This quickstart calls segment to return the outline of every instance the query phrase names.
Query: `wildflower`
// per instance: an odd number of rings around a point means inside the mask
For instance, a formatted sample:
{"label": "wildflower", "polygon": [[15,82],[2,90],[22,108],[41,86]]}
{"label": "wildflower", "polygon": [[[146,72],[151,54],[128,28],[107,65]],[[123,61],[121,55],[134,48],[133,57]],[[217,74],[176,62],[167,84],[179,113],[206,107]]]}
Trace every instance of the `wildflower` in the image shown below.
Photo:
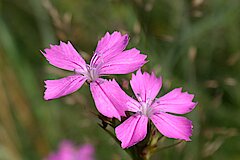
{"label": "wildflower", "polygon": [[[74,48],[70,42],[66,43],[60,41],[60,45],[50,45],[50,49],[45,49],[43,54],[49,62],[51,64],[59,68],[75,72],[74,74],[61,79],[55,80],[46,80],[45,83],[46,90],[44,94],[44,99],[46,100],[55,99],[72,93],[78,90],[84,83],[86,81],[90,84],[90,88],[93,94],[92,94],[96,104],[96,106],[100,113],[110,118],[115,117],[120,119],[120,116],[124,116],[125,108],[117,108],[113,105],[109,99],[108,95],[111,95],[111,92],[118,94],[117,96],[120,96],[117,91],[122,89],[114,82],[110,82],[99,77],[111,74],[126,74],[134,71],[140,68],[145,63],[146,55],[140,54],[140,51],[135,48],[125,50],[128,43],[129,39],[127,34],[123,35],[119,32],[113,32],[111,35],[107,32],[103,38],[98,42],[96,49],[93,56],[90,61],[90,64],[87,64]],[[102,84],[109,89],[110,94],[105,93],[104,89],[99,85]],[[107,85],[102,83],[107,83]]]}
{"label": "wildflower", "polygon": [[181,116],[175,116],[168,113],[180,114],[184,114],[191,111],[196,107],[196,103],[192,101],[195,96],[186,92],[181,93],[182,89],[180,88],[175,89],[163,96],[159,98],[155,98],[160,90],[162,83],[162,77],[158,78],[152,73],[151,75],[145,72],[142,75],[141,70],[138,70],[135,76],[133,73],[130,83],[134,93],[137,99],[137,101],[129,97],[129,101],[127,102],[128,110],[135,113],[116,128],[115,130],[117,138],[122,142],[121,144],[122,148],[127,148],[132,146],[141,141],[146,137],[148,120],[150,119],[159,131],[163,135],[170,138],[180,139],[190,141],[190,137],[192,134],[192,122],[186,118]]}
{"label": "wildflower", "polygon": [[58,151],[54,153],[52,153],[44,160],[94,160],[94,147],[90,144],[85,144],[79,147],[74,146],[72,143],[73,142],[67,141],[66,140],[60,143]]}

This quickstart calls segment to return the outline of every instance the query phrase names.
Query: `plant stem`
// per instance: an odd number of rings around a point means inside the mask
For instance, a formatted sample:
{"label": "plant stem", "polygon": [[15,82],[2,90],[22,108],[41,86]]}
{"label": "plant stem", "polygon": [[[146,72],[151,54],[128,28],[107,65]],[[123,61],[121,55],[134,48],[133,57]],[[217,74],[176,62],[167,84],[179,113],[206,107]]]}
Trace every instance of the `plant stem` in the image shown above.
{"label": "plant stem", "polygon": [[162,147],[156,150],[156,152],[157,152],[170,148],[175,146],[185,141],[182,140],[178,142],[167,146]]}

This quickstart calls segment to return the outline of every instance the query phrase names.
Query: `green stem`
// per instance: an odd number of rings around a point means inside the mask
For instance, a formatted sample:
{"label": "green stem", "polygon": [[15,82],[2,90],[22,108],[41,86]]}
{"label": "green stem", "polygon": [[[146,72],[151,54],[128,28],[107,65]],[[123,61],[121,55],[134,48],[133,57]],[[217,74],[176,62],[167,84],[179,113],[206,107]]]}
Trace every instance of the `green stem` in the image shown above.
{"label": "green stem", "polygon": [[157,152],[170,148],[175,146],[185,141],[182,140],[178,142],[167,146],[162,147],[157,149],[156,152]]}

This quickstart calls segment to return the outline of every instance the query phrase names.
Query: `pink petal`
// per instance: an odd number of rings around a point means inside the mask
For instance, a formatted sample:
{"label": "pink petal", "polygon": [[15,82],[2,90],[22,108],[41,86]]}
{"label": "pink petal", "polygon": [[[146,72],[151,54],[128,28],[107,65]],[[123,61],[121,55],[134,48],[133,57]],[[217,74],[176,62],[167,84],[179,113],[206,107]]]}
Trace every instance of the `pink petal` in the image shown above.
{"label": "pink petal", "polygon": [[63,141],[60,145],[60,147],[58,153],[58,158],[61,160],[68,160],[73,158],[76,153],[76,151],[73,144],[69,141]]}
{"label": "pink petal", "polygon": [[86,80],[86,78],[80,75],[72,75],[74,76],[69,76],[61,79],[55,80],[46,80],[45,83],[46,91],[45,89],[44,98],[46,100],[55,99],[72,93],[78,90],[83,84]]}
{"label": "pink petal", "polygon": [[123,35],[122,36],[120,32],[116,32],[116,31],[111,34],[108,33],[108,31],[102,39],[98,42],[97,47],[95,51],[95,54],[91,60],[90,64],[95,67],[103,62],[106,62],[111,58],[120,53],[124,50],[128,43],[128,36],[127,34]]}
{"label": "pink petal", "polygon": [[114,117],[119,119],[120,121],[121,117],[121,116],[125,116],[125,112],[127,109],[126,102],[127,102],[129,98],[124,91],[123,91],[115,80],[109,80],[109,81],[102,79],[99,78],[97,81],[90,83],[90,87],[92,94],[94,100],[97,108],[100,113],[107,117],[112,118]]}
{"label": "pink petal", "polygon": [[130,73],[138,69],[143,66],[146,62],[145,60],[147,56],[142,54],[140,54],[140,51],[134,48],[133,49],[127,50],[119,54],[112,58],[101,66],[100,70],[100,74],[106,75],[107,74],[125,74]]}
{"label": "pink petal", "polygon": [[162,85],[162,81],[161,77],[157,78],[153,72],[151,75],[146,72],[145,71],[142,75],[141,70],[138,70],[136,74],[137,75],[132,74],[132,79],[130,82],[132,88],[139,102],[145,102],[150,99],[151,100],[153,100],[156,96],[160,90],[160,89]]}
{"label": "pink petal", "polygon": [[147,132],[147,127],[148,119],[146,116],[138,114],[133,115],[117,127],[116,126],[115,132],[118,139],[122,142],[121,145],[122,148],[128,148],[134,145],[143,140],[146,136]]}
{"label": "pink petal", "polygon": [[86,144],[80,147],[78,153],[77,151],[76,157],[78,157],[78,159],[76,160],[94,160],[94,155],[95,151],[94,147],[90,144]]}
{"label": "pink petal", "polygon": [[155,110],[159,110],[160,111],[173,113],[178,114],[184,114],[189,112],[193,110],[195,107],[197,103],[193,102],[192,101],[195,95],[189,94],[186,92],[182,92],[182,88],[178,88],[176,89],[175,89],[165,95],[161,97],[157,100],[155,102],[152,106]]}
{"label": "pink petal", "polygon": [[94,147],[90,144],[86,144],[80,147],[76,147],[72,142],[65,140],[59,145],[59,148],[57,152],[53,153],[50,154],[45,160],[80,160],[94,160],[94,151],[95,153]]}
{"label": "pink petal", "polygon": [[50,49],[44,49],[45,53],[42,52],[42,53],[46,58],[49,62],[51,64],[59,68],[72,71],[79,69],[85,69],[86,65],[85,61],[83,59],[74,48],[70,42],[66,43],[62,42],[60,42],[60,45],[50,45]]}
{"label": "pink petal", "polygon": [[156,113],[158,114],[153,114],[150,118],[155,125],[156,127],[159,131],[161,133],[165,136],[171,138],[179,139],[189,141],[191,141],[190,137],[192,134],[192,122],[186,118],[184,117],[171,115],[166,113]]}
{"label": "pink petal", "polygon": [[134,99],[130,97],[126,104],[127,108],[127,111],[136,112],[140,111],[141,105],[139,102]]}
{"label": "pink petal", "polygon": [[69,141],[66,140],[62,142],[61,143],[59,146],[59,148],[57,152],[53,153],[52,153],[48,156],[46,160],[70,160],[74,157],[75,153],[76,152],[74,147],[72,143]]}

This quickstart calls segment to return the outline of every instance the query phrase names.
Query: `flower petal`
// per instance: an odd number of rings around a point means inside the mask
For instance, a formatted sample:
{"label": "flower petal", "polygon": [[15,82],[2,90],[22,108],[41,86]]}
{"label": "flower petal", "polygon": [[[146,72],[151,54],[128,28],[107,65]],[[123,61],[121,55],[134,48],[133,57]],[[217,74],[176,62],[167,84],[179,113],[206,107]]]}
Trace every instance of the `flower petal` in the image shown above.
{"label": "flower petal", "polygon": [[127,111],[136,112],[140,111],[141,105],[139,102],[134,99],[130,97],[129,98],[129,99],[126,104],[127,108]]}
{"label": "flower petal", "polygon": [[194,95],[193,94],[189,94],[186,92],[182,92],[182,88],[177,88],[156,100],[152,107],[156,110],[173,113],[178,114],[184,114],[189,112],[193,110],[195,107],[197,103],[193,102],[192,101],[194,97]]}
{"label": "flower petal", "polygon": [[72,143],[70,141],[66,141],[66,140],[62,142],[61,143],[59,146],[59,148],[57,152],[53,153],[52,153],[48,156],[46,160],[68,160],[73,158],[75,154],[75,152],[76,152],[74,147]]}
{"label": "flower petal", "polygon": [[148,119],[146,116],[138,114],[135,114],[130,117],[125,121],[117,127],[116,126],[115,132],[118,139],[122,142],[121,145],[122,148],[128,148],[136,144],[141,141],[146,137],[147,133],[147,127]]}
{"label": "flower petal", "polygon": [[134,48],[127,50],[121,53],[110,59],[100,67],[100,74],[104,75],[109,74],[125,74],[130,73],[138,69],[143,66],[146,62],[145,60],[147,56],[142,54],[140,54],[140,51]]}
{"label": "flower petal", "polygon": [[151,100],[153,100],[156,96],[160,90],[160,89],[162,85],[162,79],[161,77],[157,78],[153,72],[150,76],[150,74],[146,72],[145,71],[142,75],[141,70],[138,70],[136,74],[137,75],[132,74],[132,78],[130,82],[132,88],[139,102],[145,102],[150,99]]}
{"label": "flower petal", "polygon": [[120,53],[124,50],[128,43],[128,41],[129,39],[127,34],[123,35],[122,36],[120,32],[116,32],[116,31],[111,34],[110,35],[108,31],[103,38],[99,41],[96,48],[95,53],[91,60],[90,65],[95,67],[98,65],[106,62],[110,59],[116,55]]}
{"label": "flower petal", "polygon": [[126,103],[130,97],[123,91],[115,80],[109,80],[109,81],[99,78],[97,81],[90,83],[90,87],[92,94],[94,100],[97,108],[100,113],[107,117],[112,118],[114,117],[120,120],[121,120],[121,116],[125,116],[125,112],[127,109]]}
{"label": "flower petal", "polygon": [[86,78],[82,76],[78,75],[72,75],[74,76],[69,76],[61,79],[55,80],[46,80],[45,82],[46,86],[45,84],[46,89],[44,95],[44,99],[46,100],[55,99],[72,93],[78,90],[83,84],[86,80]]}
{"label": "flower petal", "polygon": [[82,146],[78,149],[76,156],[77,158],[77,160],[94,160],[94,155],[95,151],[94,147],[90,144],[86,144]]}
{"label": "flower petal", "polygon": [[192,134],[192,123],[191,121],[184,117],[172,115],[165,113],[156,113],[158,114],[153,114],[150,118],[155,125],[156,127],[159,131],[161,133],[165,136],[171,138],[179,139],[189,141],[191,141],[190,137]]}
{"label": "flower petal", "polygon": [[66,140],[64,141],[60,144],[60,147],[58,153],[59,158],[58,156],[58,158],[62,160],[66,160],[71,159],[75,156],[76,152],[76,151],[73,144],[69,141]]}
{"label": "flower petal", "polygon": [[86,65],[86,63],[82,57],[78,53],[74,48],[70,42],[66,43],[62,42],[60,42],[60,45],[50,45],[50,49],[45,49],[45,54],[43,51],[42,53],[46,58],[49,62],[51,64],[59,68],[72,71],[79,69],[85,69]]}

